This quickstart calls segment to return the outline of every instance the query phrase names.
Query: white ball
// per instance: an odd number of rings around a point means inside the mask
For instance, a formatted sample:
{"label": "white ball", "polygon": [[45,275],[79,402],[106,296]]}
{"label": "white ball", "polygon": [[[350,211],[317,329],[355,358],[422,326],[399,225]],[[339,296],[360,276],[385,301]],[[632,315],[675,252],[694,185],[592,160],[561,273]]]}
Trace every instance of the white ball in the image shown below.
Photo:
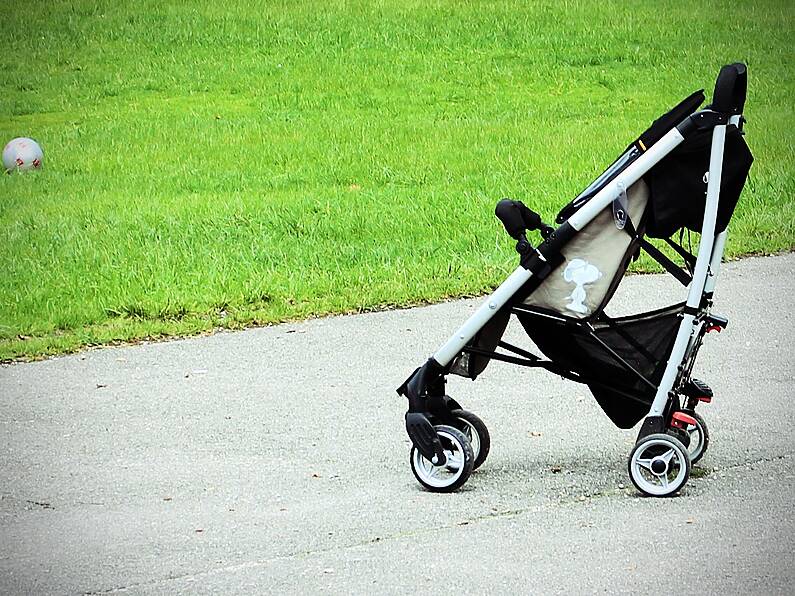
{"label": "white ball", "polygon": [[37,142],[32,139],[23,137],[11,140],[5,147],[2,154],[3,165],[6,171],[10,171],[15,169],[22,170],[37,169],[41,167],[43,163],[43,151]]}

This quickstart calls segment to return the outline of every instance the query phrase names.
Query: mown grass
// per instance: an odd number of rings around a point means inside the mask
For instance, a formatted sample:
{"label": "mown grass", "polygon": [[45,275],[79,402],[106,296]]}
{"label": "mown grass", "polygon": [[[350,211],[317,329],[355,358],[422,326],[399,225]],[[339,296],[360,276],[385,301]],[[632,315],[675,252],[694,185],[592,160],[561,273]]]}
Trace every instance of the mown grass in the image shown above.
{"label": "mown grass", "polygon": [[721,64],[742,59],[749,65],[748,136],[757,160],[733,225],[729,255],[792,249],[795,244],[793,13],[792,2],[572,2],[476,1],[288,2],[99,2],[28,3],[12,0],[0,24],[0,139],[31,135],[45,146],[44,171],[0,178],[0,359],[37,356],[93,344],[409,304],[483,292],[496,285],[515,264],[511,244],[492,215],[494,202],[503,195],[521,198],[549,218],[609,163],[649,122],[695,88],[710,87]]}

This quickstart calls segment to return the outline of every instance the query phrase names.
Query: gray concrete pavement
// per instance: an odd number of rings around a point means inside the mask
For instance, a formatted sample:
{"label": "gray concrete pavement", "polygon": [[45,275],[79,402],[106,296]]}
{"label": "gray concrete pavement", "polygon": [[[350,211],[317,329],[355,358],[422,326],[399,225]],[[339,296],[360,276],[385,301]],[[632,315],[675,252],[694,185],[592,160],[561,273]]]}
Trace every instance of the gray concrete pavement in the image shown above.
{"label": "gray concrete pavement", "polygon": [[[626,475],[626,458],[637,432],[615,429],[584,388],[546,373],[493,363],[476,383],[453,378],[448,391],[487,421],[494,441],[490,458],[459,493],[441,496],[421,491],[410,472],[403,422],[404,402],[393,389],[442,342],[478,303],[458,301],[417,309],[332,318],[151,345],[95,350],[72,356],[0,368],[0,593],[391,593],[665,593],[683,589],[697,593],[793,593],[795,475],[793,331],[795,327],[795,254],[728,263],[718,288],[716,310],[731,317],[727,331],[709,336],[696,369],[717,390],[716,402],[702,409],[712,432],[711,448],[680,496],[662,500],[638,497]],[[663,276],[634,276],[624,282],[613,309],[621,314],[681,300],[683,290]],[[516,342],[527,342],[517,324],[508,331]]]}

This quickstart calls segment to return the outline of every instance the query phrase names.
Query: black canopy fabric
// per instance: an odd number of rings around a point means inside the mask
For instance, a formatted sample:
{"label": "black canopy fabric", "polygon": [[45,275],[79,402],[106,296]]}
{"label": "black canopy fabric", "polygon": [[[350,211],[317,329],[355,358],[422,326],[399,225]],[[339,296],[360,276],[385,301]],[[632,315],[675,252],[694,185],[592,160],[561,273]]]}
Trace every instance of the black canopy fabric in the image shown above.
{"label": "black canopy fabric", "polygon": [[560,210],[556,218],[556,223],[561,224],[631,164],[644,152],[673,128],[694,112],[703,102],[705,98],[703,89],[693,93],[667,112],[654,121],[651,126],[626,148],[623,154],[608,167],[601,175],[573,200]]}
{"label": "black canopy fabric", "polygon": [[[712,130],[695,132],[644,176],[651,192],[651,207],[646,229],[647,235],[656,238],[667,238],[683,227],[696,232],[701,232],[705,207],[711,146]],[[725,141],[719,203],[716,226],[716,233],[724,232],[732,216],[751,167],[753,157],[739,129],[733,125],[728,127]]]}
{"label": "black canopy fabric", "polygon": [[705,100],[704,90],[702,89],[693,93],[678,104],[666,113],[655,120],[649,128],[633,143],[629,147],[638,146],[641,150],[645,151],[658,141],[673,128],[678,125],[697,110]]}
{"label": "black canopy fabric", "polygon": [[[650,206],[646,234],[656,238],[667,238],[683,227],[699,233],[703,223],[712,134],[712,129],[691,133],[683,142],[644,176],[650,190]],[[557,223],[563,223],[589,200],[667,133],[696,111],[705,99],[703,89],[693,93],[652,123],[596,181],[560,211],[556,219]],[[716,233],[725,230],[732,215],[754,159],[740,131],[734,125],[727,128]]]}

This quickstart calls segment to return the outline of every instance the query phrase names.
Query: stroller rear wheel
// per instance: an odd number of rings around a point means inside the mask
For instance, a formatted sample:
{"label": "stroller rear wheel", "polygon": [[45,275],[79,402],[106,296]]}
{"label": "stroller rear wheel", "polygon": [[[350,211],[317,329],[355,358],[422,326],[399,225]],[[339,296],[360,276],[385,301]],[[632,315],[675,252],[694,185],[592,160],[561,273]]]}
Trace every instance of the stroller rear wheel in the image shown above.
{"label": "stroller rear wheel", "polygon": [[703,418],[693,410],[684,410],[684,413],[696,419],[696,426],[688,426],[687,431],[690,438],[688,449],[692,465],[697,463],[704,455],[709,445],[709,435],[707,425]]}
{"label": "stroller rear wheel", "polygon": [[454,409],[450,413],[456,420],[455,425],[466,437],[470,442],[474,454],[473,471],[477,469],[485,462],[490,450],[490,434],[485,424],[477,415],[470,411],[462,409]]}
{"label": "stroller rear wheel", "polygon": [[443,465],[437,466],[423,456],[416,447],[412,447],[410,454],[410,462],[412,471],[419,482],[427,489],[433,492],[452,492],[458,489],[468,480],[473,468],[474,456],[471,444],[464,434],[457,429],[446,425],[436,425],[434,427],[440,440],[447,461]]}
{"label": "stroller rear wheel", "polygon": [[671,496],[681,489],[688,480],[691,467],[691,461],[687,448],[676,438],[666,433],[659,433],[645,437],[637,443],[630,454],[628,465],[630,478],[637,489],[646,495],[658,497]]}

